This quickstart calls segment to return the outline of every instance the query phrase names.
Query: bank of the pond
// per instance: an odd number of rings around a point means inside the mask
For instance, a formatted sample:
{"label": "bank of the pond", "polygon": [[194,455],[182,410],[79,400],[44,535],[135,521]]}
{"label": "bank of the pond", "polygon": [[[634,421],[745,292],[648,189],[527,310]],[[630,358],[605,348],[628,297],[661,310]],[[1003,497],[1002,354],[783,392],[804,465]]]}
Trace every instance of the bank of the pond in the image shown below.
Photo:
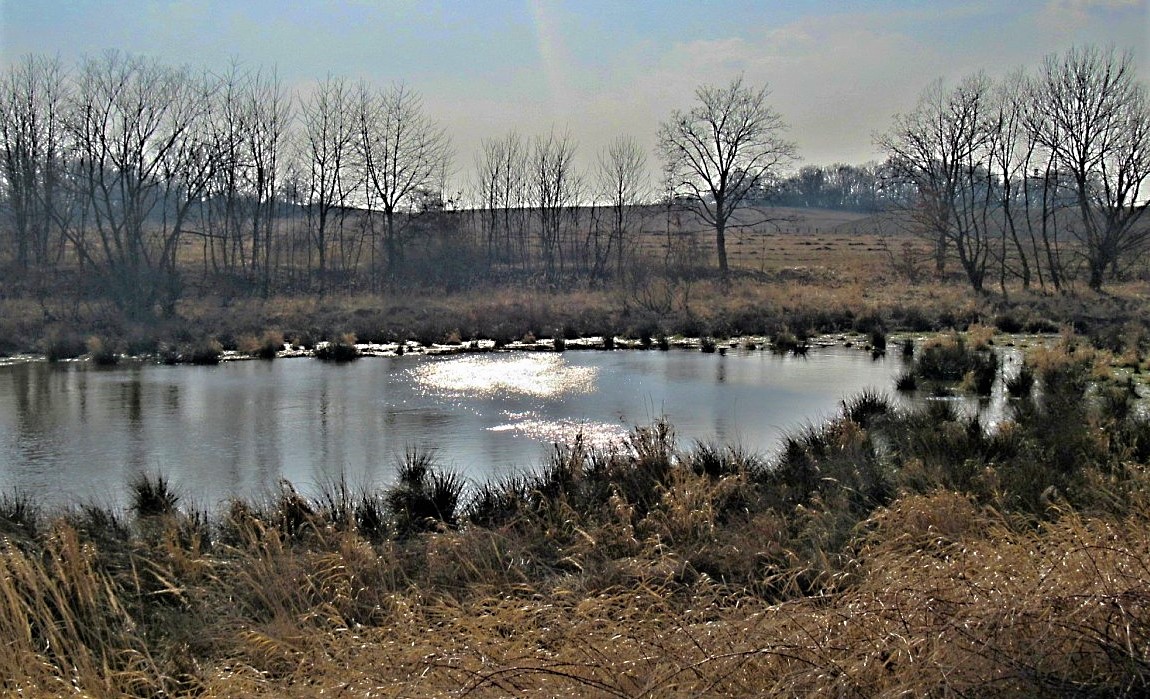
{"label": "bank of the pond", "polygon": [[893,283],[878,276],[867,283],[821,282],[802,286],[744,278],[728,288],[706,279],[690,285],[688,296],[675,296],[659,307],[643,300],[642,289],[573,287],[565,289],[491,285],[460,293],[423,294],[402,290],[384,295],[334,296],[301,295],[270,298],[191,297],[179,305],[174,316],[142,322],[128,320],[100,301],[65,304],[63,298],[0,298],[0,354],[37,353],[59,358],[82,356],[94,338],[104,351],[127,355],[192,355],[203,349],[257,352],[262,345],[289,343],[298,347],[312,347],[348,336],[372,345],[457,345],[487,339],[501,345],[545,338],[564,341],[592,337],[613,337],[639,343],[674,337],[712,337],[718,340],[749,335],[804,338],[823,334],[961,331],[980,324],[1011,333],[1050,333],[1067,327],[1113,349],[1150,327],[1150,314],[1144,284],[1119,285],[1106,295],[1088,292],[1051,295],[1022,290],[973,297],[963,286],[940,282],[911,285]]}

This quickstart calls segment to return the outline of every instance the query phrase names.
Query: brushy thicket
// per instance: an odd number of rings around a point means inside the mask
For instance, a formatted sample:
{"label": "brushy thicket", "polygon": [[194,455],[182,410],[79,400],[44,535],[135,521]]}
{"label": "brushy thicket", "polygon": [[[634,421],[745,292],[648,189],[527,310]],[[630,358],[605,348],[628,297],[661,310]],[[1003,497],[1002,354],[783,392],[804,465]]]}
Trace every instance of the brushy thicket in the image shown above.
{"label": "brushy thicket", "polygon": [[1096,351],[1067,338],[1058,348],[1033,352],[1026,362],[1034,383],[1013,402],[1013,418],[993,431],[938,400],[915,412],[897,409],[878,391],[845,400],[839,418],[795,432],[771,461],[730,447],[701,443],[680,448],[670,425],[660,422],[634,430],[624,444],[600,450],[575,439],[536,471],[470,487],[424,451],[405,454],[394,486],[381,492],[357,491],[338,481],[307,498],[287,483],[265,502],[236,501],[215,516],[185,510],[162,476],[142,475],[133,482],[130,516],[86,505],[51,517],[17,495],[0,499],[0,644],[0,690],[31,695],[232,696],[402,695],[407,696],[727,696],[815,694],[833,696],[1144,696],[1150,689],[1150,423],[1135,409],[1129,386],[1106,378]]}

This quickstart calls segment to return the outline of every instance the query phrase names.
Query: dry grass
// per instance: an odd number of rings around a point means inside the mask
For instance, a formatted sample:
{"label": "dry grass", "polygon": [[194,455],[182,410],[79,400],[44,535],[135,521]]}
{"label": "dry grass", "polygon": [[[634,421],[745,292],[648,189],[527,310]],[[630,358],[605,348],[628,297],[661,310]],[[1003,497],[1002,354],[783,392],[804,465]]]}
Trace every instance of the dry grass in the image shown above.
{"label": "dry grass", "polygon": [[[1035,696],[1098,692],[1116,696],[1145,692],[1150,676],[1146,647],[1150,627],[1150,531],[1144,518],[1090,519],[1068,512],[1037,529],[976,505],[960,494],[941,492],[901,499],[872,518],[858,540],[851,585],[843,591],[776,604],[726,588],[702,576],[689,585],[674,581],[675,562],[655,559],[630,568],[595,593],[560,583],[548,589],[526,586],[461,598],[407,590],[388,595],[385,614],[366,628],[328,617],[318,624],[302,612],[243,633],[242,654],[206,670],[205,695],[317,696],[320,692],[383,696],[729,696],[813,694],[839,696]],[[322,565],[318,577],[342,568]]]}

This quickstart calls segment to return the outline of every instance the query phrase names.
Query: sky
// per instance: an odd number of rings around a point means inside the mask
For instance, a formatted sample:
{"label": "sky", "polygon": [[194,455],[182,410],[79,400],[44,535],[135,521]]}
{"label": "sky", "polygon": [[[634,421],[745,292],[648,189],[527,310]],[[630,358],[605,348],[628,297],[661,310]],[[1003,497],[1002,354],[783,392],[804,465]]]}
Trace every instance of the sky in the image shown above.
{"label": "sky", "polygon": [[0,67],[30,53],[60,56],[66,64],[111,48],[151,56],[167,63],[221,71],[234,60],[252,68],[275,69],[288,87],[302,94],[329,75],[381,85],[402,82],[422,95],[426,110],[444,126],[453,140],[458,181],[466,182],[483,139],[502,137],[513,130],[526,137],[554,132],[571,135],[585,168],[616,135],[628,135],[653,154],[658,126],[677,109],[689,109],[698,85],[724,85],[740,75],[749,85],[769,87],[769,104],[782,115],[804,164],[861,163],[881,157],[872,137],[889,128],[894,114],[912,109],[919,93],[935,78],[954,82],[980,69],[997,78],[1021,67],[1036,68],[1045,57],[1085,43],[1132,52],[1141,80],[1150,81],[1150,0],[985,0],[917,2],[909,0],[385,0],[0,0]]}

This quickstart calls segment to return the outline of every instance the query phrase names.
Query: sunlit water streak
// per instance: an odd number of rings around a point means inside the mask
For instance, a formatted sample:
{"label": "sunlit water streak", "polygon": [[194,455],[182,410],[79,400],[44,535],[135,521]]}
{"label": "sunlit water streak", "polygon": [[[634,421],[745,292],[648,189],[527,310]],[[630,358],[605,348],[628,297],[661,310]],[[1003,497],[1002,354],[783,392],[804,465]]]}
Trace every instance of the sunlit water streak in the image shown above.
{"label": "sunlit water streak", "polygon": [[[535,353],[524,355],[480,355],[424,365],[412,370],[411,374],[421,393],[447,398],[494,399],[518,396],[542,399],[549,402],[579,395],[591,394],[597,390],[600,369],[593,366],[573,366],[560,355]],[[485,428],[492,432],[507,433],[548,444],[572,442],[578,436],[591,447],[606,447],[620,442],[628,433],[628,428],[620,424],[586,419],[549,419],[543,415],[547,402],[541,402],[541,409],[522,411],[500,411],[507,421]]]}
{"label": "sunlit water streak", "polygon": [[516,394],[541,398],[552,398],[566,394],[589,393],[595,390],[599,370],[595,367],[580,367],[568,365],[560,354],[535,354],[522,355],[480,355],[458,358],[452,361],[432,363],[413,369],[411,374],[422,391],[461,396],[491,396],[501,394]]}

